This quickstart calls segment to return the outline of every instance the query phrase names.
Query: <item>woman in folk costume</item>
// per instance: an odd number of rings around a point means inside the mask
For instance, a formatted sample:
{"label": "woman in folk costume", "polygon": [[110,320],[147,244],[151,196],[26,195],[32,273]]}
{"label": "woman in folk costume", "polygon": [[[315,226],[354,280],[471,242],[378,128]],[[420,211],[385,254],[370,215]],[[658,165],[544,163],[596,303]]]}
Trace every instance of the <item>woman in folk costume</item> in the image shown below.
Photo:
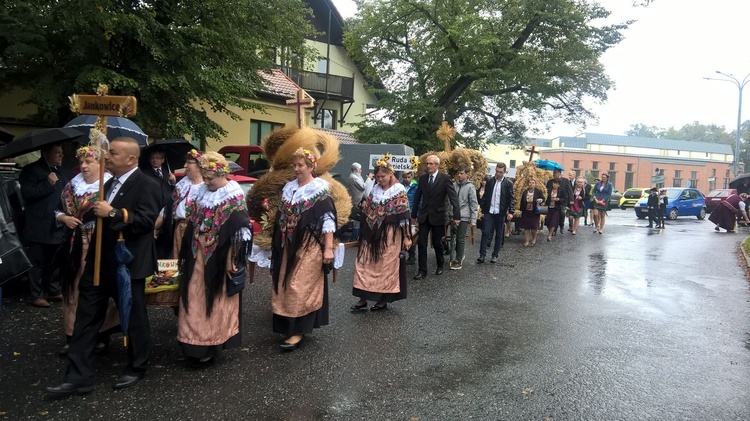
{"label": "woman in folk costume", "polygon": [[330,183],[316,176],[317,150],[298,148],[292,156],[295,178],[284,186],[275,224],[271,257],[273,288],[271,303],[273,315],[273,331],[286,337],[280,344],[281,351],[291,351],[297,349],[306,334],[310,334],[313,330],[329,323],[327,276],[334,258],[333,235],[336,229],[336,210],[330,192]]}
{"label": "woman in folk costume", "polygon": [[404,187],[395,177],[389,161],[390,157],[387,153],[377,164],[375,171],[376,184],[362,206],[361,230],[353,284],[352,294],[360,300],[351,307],[352,312],[367,311],[367,301],[374,301],[375,305],[371,307],[371,311],[383,310],[387,308],[387,303],[406,298],[406,280],[400,278],[400,254],[402,250],[408,250],[411,245],[410,213],[409,200]]}
{"label": "woman in folk costume", "polygon": [[[67,343],[70,339],[73,333],[78,300],[78,285],[85,268],[85,259],[94,230],[96,218],[92,210],[99,194],[99,163],[100,151],[97,147],[85,146],[77,150],[76,155],[79,161],[81,172],[77,175],[65,186],[61,195],[62,210],[56,212],[56,219],[58,223],[66,225],[71,231],[68,241],[63,242],[56,257],[57,265],[62,268],[61,275],[63,295],[63,325]],[[114,301],[110,300],[110,304],[95,347],[95,352],[100,352],[106,349],[110,333],[114,333],[119,325],[119,316]],[[59,351],[59,355],[66,355],[68,350],[67,344]],[[104,178],[105,183],[112,176],[106,172]]]}
{"label": "woman in folk costume", "polygon": [[197,186],[194,200],[187,202],[186,211],[187,225],[180,254],[179,265],[181,276],[177,339],[184,354],[193,366],[202,367],[209,365],[221,356],[223,349],[238,346],[241,341],[240,319],[241,311],[241,294],[228,296],[226,285],[231,276],[245,265],[251,246],[252,238],[243,189],[234,181],[227,179],[230,170],[224,157],[215,152],[207,152],[199,159],[204,183]]}
{"label": "woman in folk costume", "polygon": [[187,225],[186,212],[186,203],[194,201],[203,181],[200,166],[201,153],[194,149],[186,154],[185,175],[175,186],[173,193],[173,198],[174,236],[172,258],[178,260],[182,242]]}
{"label": "woman in folk costume", "polygon": [[537,209],[545,200],[542,190],[536,187],[536,179],[530,178],[528,181],[527,188],[522,194],[520,203],[521,217],[516,226],[520,229],[524,229],[524,236],[525,240],[524,247],[535,246],[537,232],[539,228],[540,219],[540,215]]}

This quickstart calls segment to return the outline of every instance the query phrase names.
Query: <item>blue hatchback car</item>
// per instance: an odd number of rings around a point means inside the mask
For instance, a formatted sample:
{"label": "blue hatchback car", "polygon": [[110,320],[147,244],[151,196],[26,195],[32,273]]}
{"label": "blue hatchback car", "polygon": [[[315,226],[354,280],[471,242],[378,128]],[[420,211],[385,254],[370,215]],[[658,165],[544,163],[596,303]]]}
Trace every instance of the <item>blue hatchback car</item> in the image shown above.
{"label": "blue hatchback car", "polygon": [[[667,192],[668,202],[666,218],[674,220],[679,216],[695,216],[701,220],[705,218],[707,212],[705,198],[701,192],[693,188],[666,188]],[[634,207],[636,215],[639,219],[643,219],[648,218],[647,197],[639,200]]]}

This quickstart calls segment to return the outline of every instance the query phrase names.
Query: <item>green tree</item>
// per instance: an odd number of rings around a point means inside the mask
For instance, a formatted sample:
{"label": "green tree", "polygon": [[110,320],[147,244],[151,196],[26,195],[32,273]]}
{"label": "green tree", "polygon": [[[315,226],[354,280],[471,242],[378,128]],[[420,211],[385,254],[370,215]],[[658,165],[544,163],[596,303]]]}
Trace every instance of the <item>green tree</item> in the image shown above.
{"label": "green tree", "polygon": [[160,137],[180,137],[187,132],[217,138],[226,135],[226,131],[207,117],[208,110],[225,113],[238,120],[231,107],[246,109],[259,107],[246,100],[266,84],[256,71],[273,67],[276,51],[301,50],[309,27],[305,19],[308,12],[301,0],[213,0],[191,1],[169,0],[105,0],[96,2],[88,0],[17,0],[0,5],[0,94],[19,88],[31,91],[29,102],[38,106],[37,123],[61,126],[71,118],[67,105],[67,96],[73,93],[93,94],[98,83],[108,83],[112,95],[135,95],[138,100],[138,115],[135,119],[143,128]]}
{"label": "green tree", "polygon": [[735,145],[735,139],[733,135],[727,132],[724,126],[720,126],[713,124],[704,125],[696,121],[692,123],[684,125],[679,130],[672,127],[661,133],[659,137],[670,139],[704,142],[709,143],[719,143],[731,145]]}
{"label": "green tree", "polygon": [[628,136],[647,137],[654,138],[659,138],[664,130],[655,126],[648,126],[640,123],[638,124],[632,124],[630,129],[624,133]]}
{"label": "green tree", "polygon": [[386,133],[392,127],[420,151],[442,147],[434,134],[443,119],[457,127],[467,143],[481,147],[489,134],[521,144],[529,126],[560,118],[567,122],[583,124],[592,114],[583,104],[585,97],[598,102],[605,101],[611,84],[600,62],[601,55],[622,40],[622,32],[631,22],[608,25],[601,23],[610,13],[598,4],[569,0],[508,0],[492,2],[481,0],[452,1],[438,0],[394,0],[390,1],[358,0],[358,16],[348,21],[344,44],[357,61],[368,64],[365,69],[368,76],[380,78],[387,88],[379,91],[382,110],[363,124]]}

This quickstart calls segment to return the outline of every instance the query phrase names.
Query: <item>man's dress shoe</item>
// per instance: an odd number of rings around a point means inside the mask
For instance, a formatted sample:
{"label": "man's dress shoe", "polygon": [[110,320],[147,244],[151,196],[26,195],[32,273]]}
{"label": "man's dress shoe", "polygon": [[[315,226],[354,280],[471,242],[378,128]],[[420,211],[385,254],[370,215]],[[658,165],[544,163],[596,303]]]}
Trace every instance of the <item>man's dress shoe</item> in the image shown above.
{"label": "man's dress shoe", "polygon": [[93,385],[78,385],[71,383],[63,383],[56,386],[47,387],[46,390],[49,394],[54,395],[59,397],[63,397],[78,394],[87,394],[93,390]]}
{"label": "man's dress shoe", "polygon": [[117,379],[113,385],[113,389],[121,389],[130,387],[136,384],[144,377],[145,373],[140,374],[121,374]]}

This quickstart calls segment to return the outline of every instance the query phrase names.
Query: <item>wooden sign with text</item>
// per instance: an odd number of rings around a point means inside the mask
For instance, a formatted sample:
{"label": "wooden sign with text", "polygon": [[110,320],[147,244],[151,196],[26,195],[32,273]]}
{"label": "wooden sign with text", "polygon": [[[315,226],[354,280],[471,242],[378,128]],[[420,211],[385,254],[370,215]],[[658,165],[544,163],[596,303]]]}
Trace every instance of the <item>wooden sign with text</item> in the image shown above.
{"label": "wooden sign with text", "polygon": [[97,115],[128,117],[135,116],[137,112],[137,101],[135,97],[131,96],[111,96],[89,95],[79,95],[77,97],[78,105],[80,114]]}

